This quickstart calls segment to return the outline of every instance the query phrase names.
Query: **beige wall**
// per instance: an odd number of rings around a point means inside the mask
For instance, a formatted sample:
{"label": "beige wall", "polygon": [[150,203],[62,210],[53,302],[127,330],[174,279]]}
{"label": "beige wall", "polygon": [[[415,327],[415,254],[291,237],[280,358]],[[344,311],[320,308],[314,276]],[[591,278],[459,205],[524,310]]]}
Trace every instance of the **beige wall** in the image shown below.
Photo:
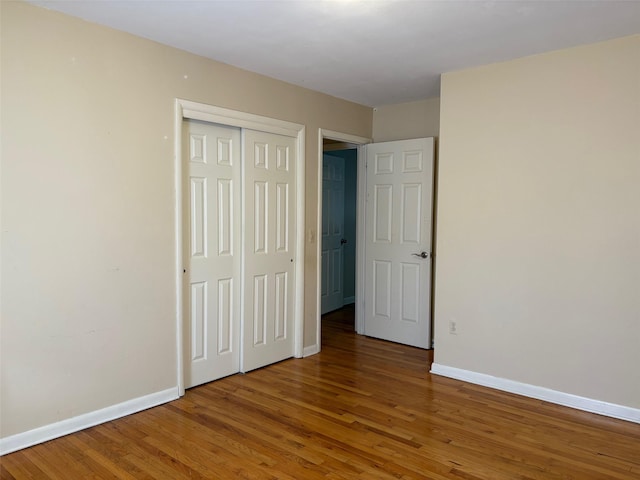
{"label": "beige wall", "polygon": [[427,137],[438,137],[440,128],[440,99],[436,97],[412,102],[376,107],[373,114],[373,142],[380,142]]}
{"label": "beige wall", "polygon": [[[442,75],[439,193],[438,258],[435,291],[435,361],[439,364],[478,372],[634,408],[640,407],[640,142],[640,35]],[[458,335],[448,334],[448,321],[457,321]]]}
{"label": "beige wall", "polygon": [[[316,226],[318,128],[371,137],[372,109],[260,76],[93,24],[22,3],[2,1],[2,180],[1,433],[4,437],[176,386],[174,254],[173,135],[174,101],[175,97],[306,124],[306,230]],[[316,248],[308,245],[305,256],[305,346],[315,344]]]}

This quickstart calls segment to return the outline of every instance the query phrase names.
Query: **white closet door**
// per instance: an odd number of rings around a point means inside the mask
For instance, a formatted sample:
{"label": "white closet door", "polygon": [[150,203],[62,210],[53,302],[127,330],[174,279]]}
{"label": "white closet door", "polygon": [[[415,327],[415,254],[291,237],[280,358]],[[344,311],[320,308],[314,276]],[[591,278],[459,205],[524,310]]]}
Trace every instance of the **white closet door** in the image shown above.
{"label": "white closet door", "polygon": [[434,138],[418,139],[370,144],[366,146],[367,164],[367,191],[365,249],[365,304],[364,334],[422,348],[430,348],[431,245],[433,166]]}
{"label": "white closet door", "polygon": [[241,232],[240,213],[240,166],[240,129],[191,120],[185,120],[183,126],[183,156],[184,168],[183,199],[185,224],[183,241],[185,255],[184,264],[186,268],[184,288],[185,301],[184,322],[185,388],[191,387],[239,372],[240,294],[241,250],[239,246]]}
{"label": "white closet door", "polygon": [[295,233],[296,191],[295,186],[296,140],[291,137],[243,129],[244,141],[244,217],[245,225],[244,244],[243,338],[242,371],[248,371],[294,356],[294,266],[296,251]]}

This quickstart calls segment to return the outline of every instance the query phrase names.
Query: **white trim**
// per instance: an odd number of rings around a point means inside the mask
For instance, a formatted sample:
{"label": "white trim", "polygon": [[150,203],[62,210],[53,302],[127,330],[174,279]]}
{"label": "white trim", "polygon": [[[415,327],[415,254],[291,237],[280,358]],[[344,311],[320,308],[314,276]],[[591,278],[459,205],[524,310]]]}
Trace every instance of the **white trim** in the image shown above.
{"label": "white trim", "polygon": [[[316,270],[317,274],[316,287],[316,342],[317,354],[321,347],[321,293],[322,271],[321,260],[322,214],[323,140],[325,138],[357,145],[358,152],[357,180],[358,184],[357,193],[356,261],[356,298],[363,299],[365,295],[361,295],[359,285],[365,283],[359,278],[361,270],[360,265],[362,261],[360,250],[364,248],[364,224],[362,207],[365,203],[364,192],[360,185],[364,173],[363,164],[363,145],[371,142],[370,138],[357,136],[320,128],[318,132],[318,163],[317,208],[316,239]],[[361,333],[358,329],[361,315],[361,308],[356,304],[356,332]]]}
{"label": "white trim", "polygon": [[176,326],[177,382],[180,395],[184,395],[184,372],[182,330],[183,321],[182,312],[184,299],[182,289],[183,261],[182,228],[182,151],[181,147],[182,123],[185,118],[198,120],[230,126],[289,136],[295,138],[297,143],[296,188],[297,201],[296,226],[295,288],[294,311],[294,348],[293,355],[298,358],[303,357],[304,284],[305,206],[305,136],[306,130],[304,125],[181,99],[176,99],[174,126],[175,144],[174,168],[176,177],[175,186],[175,210],[176,272]]}
{"label": "white trim", "polygon": [[308,346],[303,349],[303,357],[306,357],[317,354],[320,352],[320,347],[318,342],[314,345]]}
{"label": "white trim", "polygon": [[0,439],[0,456],[60,437],[106,422],[148,409],[179,398],[178,388],[174,387],[162,391],[136,398],[98,410],[77,416]]}
{"label": "white trim", "polygon": [[589,412],[636,423],[640,423],[640,409],[625,406],[579,396],[546,388],[480,373],[434,363],[431,367],[431,373],[472,383],[561,405]]}
{"label": "white trim", "polygon": [[231,126],[250,129],[289,136],[294,138],[299,136],[300,131],[304,129],[303,125],[291,122],[229,109],[176,98],[176,102],[180,105],[183,117]]}
{"label": "white trim", "polygon": [[[241,214],[240,235],[242,247],[240,258],[240,270],[239,275],[240,279],[239,286],[240,284],[239,319],[238,323],[239,328],[238,351],[238,364],[239,372],[245,373],[244,364],[244,347],[245,323],[243,320],[245,317],[245,306],[244,302],[245,296],[245,279],[246,257],[244,254],[244,248],[246,236],[246,217]],[[241,138],[240,143],[240,151],[241,161],[240,168],[241,172],[240,193],[240,204],[239,206],[240,212],[245,212],[246,205],[244,191],[242,188],[246,183],[246,148],[242,148],[246,143],[246,132],[241,129],[240,134]]]}
{"label": "white trim", "polygon": [[356,251],[356,271],[355,292],[356,296],[355,317],[355,331],[359,334],[364,334],[364,323],[365,283],[366,275],[365,266],[365,249],[366,227],[365,223],[366,215],[366,168],[367,152],[366,145],[360,145],[358,149],[357,159],[358,163],[357,170],[357,200]]}
{"label": "white trim", "polygon": [[175,313],[176,317],[176,371],[178,391],[180,396],[185,395],[184,376],[183,349],[183,321],[182,317],[183,309],[183,250],[182,231],[183,227],[182,182],[182,163],[181,159],[182,151],[182,128],[184,115],[182,105],[178,99],[175,103],[174,134],[175,144],[174,157],[174,170],[175,180],[174,184],[175,218],[174,234],[175,248],[176,309]]}
{"label": "white trim", "polygon": [[[324,134],[322,129],[318,129],[318,151],[317,174],[317,203],[316,215],[317,215],[315,232],[316,250],[316,340],[315,345],[309,347],[313,347],[318,353],[321,349],[321,325],[322,307],[321,303],[322,275],[322,218],[323,186],[322,182],[323,174],[323,142]],[[313,236],[310,232],[309,242],[313,240]]]}
{"label": "white trim", "polygon": [[349,296],[351,297],[347,297],[343,298],[343,305],[347,305],[351,304],[355,302],[355,296]]}
{"label": "white trim", "polygon": [[304,354],[303,350],[304,336],[304,284],[305,228],[305,166],[306,162],[305,157],[305,142],[306,130],[303,125],[297,134],[298,161],[296,165],[296,195],[297,203],[296,226],[296,261],[295,265],[296,291],[296,295],[294,301],[294,315],[296,320],[294,322],[294,357],[301,358]]}

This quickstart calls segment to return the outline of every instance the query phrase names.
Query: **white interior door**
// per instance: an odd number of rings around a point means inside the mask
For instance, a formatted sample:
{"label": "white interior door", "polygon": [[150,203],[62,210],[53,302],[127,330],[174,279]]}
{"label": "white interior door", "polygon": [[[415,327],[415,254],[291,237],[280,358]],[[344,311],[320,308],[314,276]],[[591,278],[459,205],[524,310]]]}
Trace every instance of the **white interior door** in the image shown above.
{"label": "white interior door", "polygon": [[244,216],[245,220],[244,249],[243,340],[242,371],[247,371],[291,357],[294,353],[294,341],[293,328],[296,242],[295,235],[296,190],[295,186],[296,142],[294,138],[275,134],[248,130],[243,130],[244,140]]}
{"label": "white interior door", "polygon": [[345,164],[344,158],[324,154],[323,159],[323,181],[322,238],[321,263],[322,267],[321,304],[321,310],[322,314],[341,308],[344,302],[343,287],[343,280],[344,222]]}
{"label": "white interior door", "polygon": [[371,144],[366,146],[366,189],[367,193],[365,239],[365,302],[364,331],[365,335],[423,348],[430,348],[431,244],[433,169],[434,142],[432,138],[428,138]]}
{"label": "white interior door", "polygon": [[185,388],[191,387],[235,373],[239,371],[240,254],[238,244],[240,237],[240,129],[186,119],[183,124],[183,160],[184,164],[183,187],[184,218],[186,222],[183,239],[186,271],[184,275],[185,308],[184,321]]}

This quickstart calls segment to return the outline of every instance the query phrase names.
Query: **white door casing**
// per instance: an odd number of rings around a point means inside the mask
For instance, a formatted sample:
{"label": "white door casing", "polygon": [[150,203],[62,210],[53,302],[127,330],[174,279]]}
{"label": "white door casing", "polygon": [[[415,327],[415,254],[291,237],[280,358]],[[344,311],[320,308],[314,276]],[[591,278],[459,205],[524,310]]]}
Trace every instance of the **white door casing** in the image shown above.
{"label": "white door casing", "polygon": [[[356,262],[356,298],[355,311],[356,331],[361,334],[364,329],[364,240],[365,223],[364,219],[366,182],[365,175],[365,168],[366,158],[364,145],[370,143],[371,139],[350,134],[319,128],[318,133],[318,145],[323,145],[325,139],[333,140],[352,144],[358,148],[357,171],[357,179]],[[315,244],[316,258],[316,312],[315,333],[316,343],[304,348],[304,356],[315,354],[321,350],[321,299],[322,269],[321,258],[322,242],[316,239],[316,231],[320,235],[322,228],[322,179],[323,151],[319,147],[317,162],[317,177],[318,181],[317,190],[318,196],[316,200],[317,220],[315,228],[310,229],[308,233],[308,240],[310,244]]]}
{"label": "white door casing", "polygon": [[240,129],[193,120],[185,120],[183,129],[184,167],[183,200],[185,225],[183,238],[186,271],[184,277],[184,318],[185,388],[191,387],[239,372],[240,250],[238,246],[240,237]]}
{"label": "white door casing", "polygon": [[245,233],[243,242],[244,250],[243,344],[241,368],[244,372],[291,357],[294,353],[294,337],[293,333],[296,242],[296,219],[295,215],[297,198],[296,179],[296,140],[287,136],[245,129],[243,133],[244,157],[244,172],[243,176]]}
{"label": "white door casing", "polygon": [[[367,195],[365,229],[365,300],[364,331],[366,335],[423,348],[430,348],[431,242],[433,170],[434,143],[432,138],[427,138],[372,144],[366,145],[367,173]],[[426,257],[420,256],[423,251]]]}
{"label": "white door casing", "polygon": [[322,263],[321,310],[322,314],[341,308],[344,302],[343,287],[343,267],[344,263],[343,252],[344,226],[345,160],[340,157],[323,154],[322,227],[321,233],[322,251],[321,265]]}

